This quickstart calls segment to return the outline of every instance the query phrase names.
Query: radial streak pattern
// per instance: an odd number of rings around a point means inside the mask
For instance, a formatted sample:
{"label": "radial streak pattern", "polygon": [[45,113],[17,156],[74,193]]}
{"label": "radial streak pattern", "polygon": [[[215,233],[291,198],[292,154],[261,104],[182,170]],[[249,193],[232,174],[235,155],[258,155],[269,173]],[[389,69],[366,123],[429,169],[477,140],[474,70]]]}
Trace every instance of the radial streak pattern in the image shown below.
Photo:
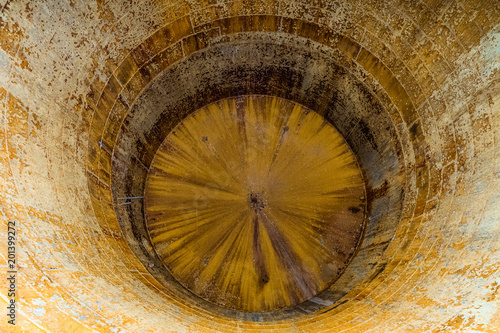
{"label": "radial streak pattern", "polygon": [[267,96],[247,96],[222,100],[199,110],[182,121],[168,136],[155,156],[145,189],[147,222],[151,239],[160,258],[179,282],[199,296],[224,306],[250,312],[267,311],[297,304],[311,298],[326,287],[340,274],[355,250],[362,231],[365,204],[363,178],[353,155],[339,133],[321,116],[289,101]]}

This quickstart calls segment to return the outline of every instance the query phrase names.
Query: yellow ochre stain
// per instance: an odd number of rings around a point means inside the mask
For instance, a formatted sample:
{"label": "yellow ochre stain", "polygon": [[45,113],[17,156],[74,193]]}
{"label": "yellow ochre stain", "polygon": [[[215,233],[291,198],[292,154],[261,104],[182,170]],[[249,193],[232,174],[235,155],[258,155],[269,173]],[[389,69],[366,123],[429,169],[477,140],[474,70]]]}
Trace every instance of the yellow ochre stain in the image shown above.
{"label": "yellow ochre stain", "polygon": [[274,97],[253,95],[226,99],[209,105],[188,116],[168,135],[155,156],[145,188],[147,225],[151,240],[159,257],[175,278],[185,287],[206,300],[227,307],[248,312],[269,311],[294,305],[309,299],[329,286],[340,274],[354,252],[362,232],[365,205],[363,177],[354,156],[338,131],[320,115],[292,102]]}

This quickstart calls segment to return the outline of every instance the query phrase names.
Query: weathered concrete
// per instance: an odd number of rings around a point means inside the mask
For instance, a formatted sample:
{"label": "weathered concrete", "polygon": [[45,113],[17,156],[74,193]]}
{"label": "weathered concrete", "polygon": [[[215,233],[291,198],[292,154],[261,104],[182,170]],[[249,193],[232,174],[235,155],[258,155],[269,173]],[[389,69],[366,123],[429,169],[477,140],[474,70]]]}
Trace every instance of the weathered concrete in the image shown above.
{"label": "weathered concrete", "polygon": [[[500,6],[498,1],[265,1],[188,1],[83,2],[37,1],[1,2],[0,45],[0,207],[4,221],[18,221],[18,331],[84,332],[238,331],[370,331],[475,331],[496,332],[500,326],[498,283],[500,276],[500,148]],[[154,262],[148,238],[133,226],[140,226],[143,213],[139,200],[128,206],[118,206],[118,197],[142,194],[146,171],[155,152],[171,127],[185,115],[217,99],[249,93],[274,95],[300,103],[324,115],[337,127],[358,157],[369,187],[369,215],[364,243],[342,277],[328,290],[299,309],[280,314],[254,317],[216,311],[152,276],[165,276]],[[1,264],[7,265],[7,229],[0,230]],[[5,317],[0,322],[1,331],[10,331]],[[2,301],[7,301],[7,284],[2,284]]]}

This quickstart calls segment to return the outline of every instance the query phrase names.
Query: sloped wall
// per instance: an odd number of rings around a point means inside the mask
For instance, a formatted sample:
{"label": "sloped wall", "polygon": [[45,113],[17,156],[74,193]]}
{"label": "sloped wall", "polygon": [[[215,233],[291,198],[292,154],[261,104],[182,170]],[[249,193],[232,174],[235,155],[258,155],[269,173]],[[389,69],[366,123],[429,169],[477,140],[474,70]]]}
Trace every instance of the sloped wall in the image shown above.
{"label": "sloped wall", "polygon": [[[99,2],[19,1],[2,3],[0,30],[0,144],[0,206],[3,222],[17,221],[18,301],[17,331],[65,332],[259,331],[265,329],[278,331],[427,332],[496,331],[500,324],[498,284],[500,277],[500,149],[500,4],[496,1],[421,1],[173,1]],[[154,278],[157,267],[143,257],[152,249],[124,223],[126,215],[134,221],[141,216],[140,202],[121,208],[116,195],[130,195],[130,179],[138,187],[155,151],[169,130],[162,126],[170,109],[191,111],[216,99],[246,93],[270,94],[293,100],[331,118],[357,155],[366,176],[370,207],[364,243],[342,277],[317,299],[291,314],[278,314],[255,318],[217,311],[182,296]],[[7,269],[7,227],[0,231],[2,273]],[[6,281],[0,292],[4,306],[8,300]],[[12,329],[5,318],[0,321],[2,332]]]}

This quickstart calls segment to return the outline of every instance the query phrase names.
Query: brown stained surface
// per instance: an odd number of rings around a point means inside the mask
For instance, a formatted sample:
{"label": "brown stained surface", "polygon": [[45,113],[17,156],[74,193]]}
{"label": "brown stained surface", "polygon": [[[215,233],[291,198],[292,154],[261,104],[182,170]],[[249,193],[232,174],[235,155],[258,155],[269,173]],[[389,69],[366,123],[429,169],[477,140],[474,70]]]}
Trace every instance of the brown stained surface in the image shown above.
{"label": "brown stained surface", "polygon": [[[496,0],[333,1],[243,0],[230,1],[180,0],[84,1],[0,0],[0,214],[3,225],[17,220],[18,298],[17,326],[9,326],[3,313],[0,332],[454,332],[497,332],[500,325],[500,193],[500,3]],[[340,277],[330,286],[308,301],[278,311],[255,313],[242,312],[205,301],[183,288],[164,266],[154,250],[145,225],[143,199],[121,199],[142,196],[151,163],[159,146],[182,119],[216,101],[246,94],[269,95],[306,106],[332,123],[352,149],[366,180],[367,220],[363,241]],[[0,307],[7,306],[7,227],[0,228]],[[265,258],[264,229],[253,223],[250,234],[258,230],[259,237],[248,245],[258,258]],[[270,268],[258,259],[252,269],[264,279]],[[253,205],[261,207],[261,196],[256,195]]]}
{"label": "brown stained surface", "polygon": [[195,112],[173,129],[159,149],[152,163],[145,190],[147,225],[152,244],[160,258],[179,282],[200,297],[223,306],[249,312],[269,311],[298,304],[310,299],[330,285],[345,267],[357,246],[362,230],[365,208],[363,179],[354,156],[338,132],[323,117],[296,104],[276,98],[261,96],[250,96],[223,100]]}

